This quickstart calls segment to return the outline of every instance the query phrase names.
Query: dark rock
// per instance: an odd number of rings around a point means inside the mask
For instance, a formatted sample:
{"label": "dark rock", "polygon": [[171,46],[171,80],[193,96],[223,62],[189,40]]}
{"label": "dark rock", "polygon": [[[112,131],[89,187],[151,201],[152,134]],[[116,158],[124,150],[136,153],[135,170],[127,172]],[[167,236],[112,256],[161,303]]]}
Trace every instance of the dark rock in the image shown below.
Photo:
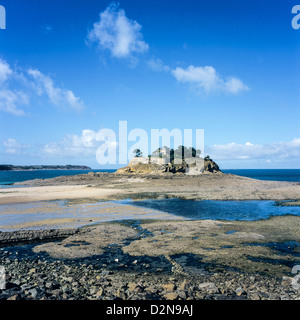
{"label": "dark rock", "polygon": [[29,293],[34,300],[37,296],[38,294],[38,292],[36,288],[35,288],[28,290]]}
{"label": "dark rock", "polygon": [[34,230],[22,230],[10,232],[0,232],[0,245],[7,245],[15,243],[21,244],[20,243],[47,241],[53,241],[63,239],[80,231],[77,229],[66,229],[60,228],[62,229],[56,229]]}

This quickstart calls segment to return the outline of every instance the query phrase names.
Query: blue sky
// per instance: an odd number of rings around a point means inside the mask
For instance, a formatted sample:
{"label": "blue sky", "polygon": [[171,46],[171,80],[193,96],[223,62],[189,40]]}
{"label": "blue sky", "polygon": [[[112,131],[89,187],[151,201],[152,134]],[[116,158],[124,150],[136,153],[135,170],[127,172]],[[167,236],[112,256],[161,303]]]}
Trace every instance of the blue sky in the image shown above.
{"label": "blue sky", "polygon": [[291,11],[298,1],[244,0],[211,1],[125,0],[118,3],[99,0],[59,0],[2,0],[0,4],[6,8],[6,30],[0,30],[0,163],[21,164],[84,164],[96,168],[103,167],[96,162],[97,132],[106,127],[118,132],[119,121],[127,120],[129,129],[141,128],[150,134],[150,129],[205,129],[205,154],[209,154],[224,168],[300,168],[300,58],[300,31],[292,28],[291,21],[294,16]]}

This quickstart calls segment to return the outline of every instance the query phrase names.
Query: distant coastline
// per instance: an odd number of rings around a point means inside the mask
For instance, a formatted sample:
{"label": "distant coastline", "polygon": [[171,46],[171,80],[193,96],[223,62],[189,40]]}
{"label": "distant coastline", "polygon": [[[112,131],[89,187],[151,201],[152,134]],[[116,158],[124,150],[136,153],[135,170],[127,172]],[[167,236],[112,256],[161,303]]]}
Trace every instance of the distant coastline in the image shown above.
{"label": "distant coastline", "polygon": [[91,168],[87,166],[79,165],[33,165],[21,166],[9,165],[3,164],[5,165],[0,165],[0,171],[20,171],[29,170],[27,171],[34,170],[91,170]]}

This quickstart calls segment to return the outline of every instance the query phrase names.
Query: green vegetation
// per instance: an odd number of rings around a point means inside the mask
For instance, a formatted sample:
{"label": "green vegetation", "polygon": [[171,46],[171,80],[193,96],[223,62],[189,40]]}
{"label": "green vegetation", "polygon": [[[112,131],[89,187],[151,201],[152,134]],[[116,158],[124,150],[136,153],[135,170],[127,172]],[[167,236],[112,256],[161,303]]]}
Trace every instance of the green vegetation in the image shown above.
{"label": "green vegetation", "polygon": [[186,147],[182,145],[180,145],[175,150],[171,148],[169,148],[165,146],[163,148],[159,148],[151,154],[153,156],[161,158],[166,157],[170,157],[170,162],[173,162],[175,158],[181,158],[184,160],[185,158],[194,157],[200,157],[201,151],[192,147]]}
{"label": "green vegetation", "polygon": [[132,152],[135,154],[135,157],[142,157],[142,153],[143,154],[140,149],[136,149]]}

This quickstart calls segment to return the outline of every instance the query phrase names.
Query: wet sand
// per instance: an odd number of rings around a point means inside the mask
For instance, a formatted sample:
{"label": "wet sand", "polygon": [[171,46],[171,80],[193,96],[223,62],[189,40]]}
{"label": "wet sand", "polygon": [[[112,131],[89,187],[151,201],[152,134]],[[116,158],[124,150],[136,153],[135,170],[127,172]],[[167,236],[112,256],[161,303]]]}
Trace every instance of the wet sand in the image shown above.
{"label": "wet sand", "polygon": [[55,185],[53,186],[31,186],[27,188],[6,188],[0,189],[0,204],[32,202],[50,200],[71,199],[82,199],[86,198],[93,199],[104,199],[123,191],[115,189],[113,190],[101,188],[90,187],[87,185]]}
{"label": "wet sand", "polygon": [[27,230],[70,228],[78,228],[84,226],[102,222],[123,220],[140,219],[161,219],[178,220],[178,217],[161,211],[138,207],[131,205],[114,202],[95,202],[87,203],[86,198],[83,203],[74,199],[69,201],[63,200],[30,202],[11,204],[0,204],[0,231],[4,232],[8,231]]}

